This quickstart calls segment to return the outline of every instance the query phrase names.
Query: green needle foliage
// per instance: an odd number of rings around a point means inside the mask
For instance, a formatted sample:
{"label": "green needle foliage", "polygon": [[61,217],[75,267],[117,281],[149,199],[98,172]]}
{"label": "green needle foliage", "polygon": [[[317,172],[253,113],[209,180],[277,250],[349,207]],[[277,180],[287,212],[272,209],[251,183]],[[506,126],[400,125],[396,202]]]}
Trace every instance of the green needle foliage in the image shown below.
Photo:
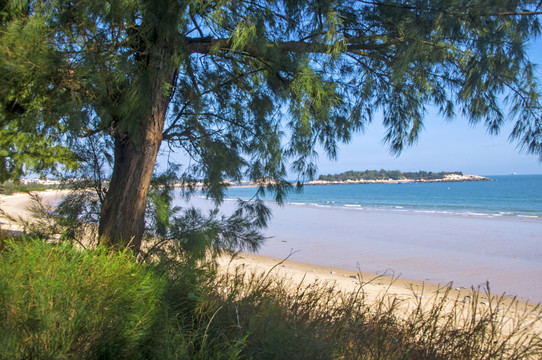
{"label": "green needle foliage", "polygon": [[165,286],[164,280],[146,271],[132,260],[129,253],[109,253],[104,247],[91,252],[82,252],[68,246],[54,246],[38,241],[29,241],[16,244],[8,244],[0,259],[1,282],[2,348],[0,356],[4,359],[27,358],[54,359],[68,357],[86,359],[137,356],[139,347],[157,316],[162,316],[159,301],[159,297]]}
{"label": "green needle foliage", "polygon": [[330,158],[336,157],[338,144],[348,141],[381,113],[387,130],[385,138],[394,154],[415,143],[424,125],[427,106],[436,106],[445,119],[461,115],[473,123],[483,123],[490,133],[497,133],[507,120],[514,124],[510,137],[529,152],[542,156],[542,127],[538,87],[531,62],[525,54],[525,43],[539,34],[540,3],[536,1],[474,0],[390,1],[323,0],[223,1],[179,0],[73,1],[62,0],[29,2],[18,0],[0,2],[0,102],[0,119],[2,138],[3,177],[16,177],[26,169],[41,171],[56,162],[74,166],[70,153],[78,139],[107,138],[109,156],[113,159],[111,180],[102,205],[99,230],[104,243],[129,245],[138,250],[145,225],[145,209],[156,156],[163,141],[174,155],[177,151],[189,158],[178,175],[185,179],[202,181],[204,194],[220,202],[224,195],[225,179],[260,181],[259,197],[269,190],[280,203],[293,186],[283,179],[288,175],[303,181],[315,176],[318,144]]}
{"label": "green needle foliage", "polygon": [[[13,239],[2,236],[0,251],[0,359],[185,359],[236,359],[242,348],[242,338],[230,337],[227,341],[208,338],[209,318],[203,318],[198,322],[194,304],[196,283],[189,281],[197,279],[194,269],[186,270],[183,283],[175,282],[156,268],[144,266],[128,251],[115,252],[103,247],[90,251],[77,249],[71,246],[49,244],[40,240]],[[213,334],[219,334],[221,329],[214,329]]]}
{"label": "green needle foliage", "polygon": [[38,14],[31,17],[28,8],[15,6],[9,2],[3,1],[0,5],[0,166],[0,183],[10,179],[17,179],[26,172],[37,172],[54,171],[59,163],[70,169],[76,168],[77,163],[69,148],[63,142],[63,135],[67,130],[66,123],[61,120],[59,115],[64,112],[62,104],[69,95],[65,91],[60,93],[54,89],[63,80],[58,65],[62,60],[60,55],[50,44],[51,29],[44,23],[43,17]]}

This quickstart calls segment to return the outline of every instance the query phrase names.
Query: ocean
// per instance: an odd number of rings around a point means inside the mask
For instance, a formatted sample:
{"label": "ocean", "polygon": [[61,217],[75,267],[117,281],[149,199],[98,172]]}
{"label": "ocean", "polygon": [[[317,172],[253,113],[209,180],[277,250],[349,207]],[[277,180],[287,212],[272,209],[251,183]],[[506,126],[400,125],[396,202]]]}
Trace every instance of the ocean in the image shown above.
{"label": "ocean", "polygon": [[[483,182],[426,183],[378,184],[327,185],[305,186],[300,193],[292,192],[288,197],[287,204],[291,206],[302,206],[357,209],[361,210],[410,212],[430,214],[444,214],[466,216],[511,217],[538,219],[542,220],[542,175],[510,175],[506,176],[490,176],[493,181]],[[230,188],[228,198],[250,199],[254,194],[254,188]]]}
{"label": "ocean", "polygon": [[[264,233],[269,237],[258,253],[283,259],[292,253],[290,260],[325,266],[383,274],[390,273],[405,278],[445,284],[452,282],[455,286],[476,287],[489,283],[493,292],[510,294],[533,302],[542,302],[542,175],[490,176],[494,181],[482,182],[377,184],[305,186],[301,193],[291,193],[283,207],[269,201],[274,216]],[[223,207],[226,214],[234,208],[236,198],[249,199],[255,194],[255,188],[243,187],[230,189]],[[196,197],[191,201],[197,207],[210,208],[210,201]]]}

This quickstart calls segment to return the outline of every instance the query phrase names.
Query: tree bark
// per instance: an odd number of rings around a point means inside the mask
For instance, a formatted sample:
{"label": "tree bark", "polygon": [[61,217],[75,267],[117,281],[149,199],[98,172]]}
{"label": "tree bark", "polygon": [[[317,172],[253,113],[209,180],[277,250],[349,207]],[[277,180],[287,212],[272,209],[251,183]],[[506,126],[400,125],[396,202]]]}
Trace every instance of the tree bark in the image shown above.
{"label": "tree bark", "polygon": [[144,67],[142,76],[147,76],[151,84],[148,95],[151,99],[149,110],[139,119],[128,119],[132,121],[138,121],[137,126],[138,130],[134,132],[112,129],[115,142],[113,171],[109,187],[102,205],[99,227],[99,233],[100,243],[114,246],[129,247],[139,252],[145,228],[145,213],[147,202],[147,197],[157,156],[162,140],[165,121],[171,95],[164,92],[164,88],[166,84],[173,86],[176,81],[178,67],[172,60],[174,48],[169,41],[165,40],[155,44],[155,50],[154,54],[143,59]]}
{"label": "tree bark", "polygon": [[115,138],[114,165],[111,181],[102,206],[99,228],[100,242],[104,244],[128,247],[139,251],[145,227],[145,212],[147,201],[147,197],[154,167],[161,142],[165,113],[165,109],[153,109],[153,113],[144,120],[143,133],[136,138],[129,136]]}

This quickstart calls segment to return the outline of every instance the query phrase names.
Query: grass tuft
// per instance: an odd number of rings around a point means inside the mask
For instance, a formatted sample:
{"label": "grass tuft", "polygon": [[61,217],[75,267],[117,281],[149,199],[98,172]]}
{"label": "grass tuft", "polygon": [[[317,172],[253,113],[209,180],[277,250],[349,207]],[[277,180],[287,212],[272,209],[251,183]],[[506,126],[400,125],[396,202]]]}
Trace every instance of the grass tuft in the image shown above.
{"label": "grass tuft", "polygon": [[[238,337],[246,336],[246,346],[244,354],[253,359],[408,359],[458,359],[540,359],[542,355],[542,337],[533,329],[542,327],[540,306],[529,307],[503,296],[492,296],[488,289],[473,292],[469,302],[464,302],[452,297],[450,287],[444,287],[435,294],[423,294],[408,300],[401,300],[387,293],[383,293],[375,300],[369,300],[363,290],[363,282],[355,292],[344,292],[336,288],[333,283],[320,283],[298,284],[265,273],[255,274],[238,267],[215,278],[209,294],[213,308],[220,308],[218,323],[220,328],[227,328]],[[482,296],[488,302],[480,305]]]}
{"label": "grass tuft", "polygon": [[15,238],[3,235],[0,239],[0,359],[330,359],[405,360],[462,359],[542,359],[542,341],[539,332],[542,313],[539,307],[478,291],[471,293],[468,300],[452,297],[450,288],[445,287],[435,294],[423,294],[404,301],[383,292],[376,300],[367,298],[362,282],[356,292],[342,292],[331,283],[318,282],[297,284],[269,273],[248,272],[238,266],[226,272],[216,272],[205,262],[199,264],[179,258],[175,263],[156,260],[151,264],[140,263],[129,251],[115,251],[102,247],[92,250],[81,249],[67,244],[52,244],[36,239]]}

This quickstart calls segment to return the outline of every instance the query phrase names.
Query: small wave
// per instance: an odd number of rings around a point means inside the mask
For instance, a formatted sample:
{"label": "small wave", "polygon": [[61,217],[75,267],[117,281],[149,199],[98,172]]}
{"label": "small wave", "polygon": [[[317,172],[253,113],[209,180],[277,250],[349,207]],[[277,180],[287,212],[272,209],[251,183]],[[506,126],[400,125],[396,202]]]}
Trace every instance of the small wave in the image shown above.
{"label": "small wave", "polygon": [[333,208],[333,206],[320,204],[314,203],[309,203],[311,204],[307,204],[314,207],[327,208]]}
{"label": "small wave", "polygon": [[[387,211],[400,213],[423,214],[436,216],[440,215],[447,216],[474,217],[479,218],[509,219],[542,220],[542,214],[528,214],[512,211],[499,211],[495,209],[486,211],[475,209],[432,208],[424,208],[418,205],[411,206],[387,204],[372,204],[344,203],[340,201],[328,199],[325,200],[312,202],[305,202],[297,201],[287,202],[287,205],[298,207],[308,207],[324,209],[343,209],[353,211],[385,212]],[[207,200],[206,196],[199,194],[195,194],[192,198]],[[231,197],[223,200],[233,203],[239,199]],[[265,200],[271,202],[270,200]]]}
{"label": "small wave", "polygon": [[464,212],[466,211],[441,210],[421,209],[402,209],[392,208],[393,211],[409,212],[417,214],[439,215],[446,216],[450,216],[483,217],[491,217],[495,214],[483,213],[470,211]]}
{"label": "small wave", "polygon": [[493,217],[509,217],[515,215],[513,212],[497,212],[499,213],[494,213],[490,215]]}
{"label": "small wave", "polygon": [[303,206],[307,205],[306,203],[296,202],[290,202],[287,204],[294,206]]}
{"label": "small wave", "polygon": [[286,205],[294,207],[299,207],[312,208],[316,207],[329,208],[333,208],[333,206],[332,205],[328,205],[324,202],[325,203],[319,203],[301,202],[287,202]]}
{"label": "small wave", "polygon": [[465,212],[461,214],[463,214],[469,216],[488,216],[489,214],[473,212]]}

